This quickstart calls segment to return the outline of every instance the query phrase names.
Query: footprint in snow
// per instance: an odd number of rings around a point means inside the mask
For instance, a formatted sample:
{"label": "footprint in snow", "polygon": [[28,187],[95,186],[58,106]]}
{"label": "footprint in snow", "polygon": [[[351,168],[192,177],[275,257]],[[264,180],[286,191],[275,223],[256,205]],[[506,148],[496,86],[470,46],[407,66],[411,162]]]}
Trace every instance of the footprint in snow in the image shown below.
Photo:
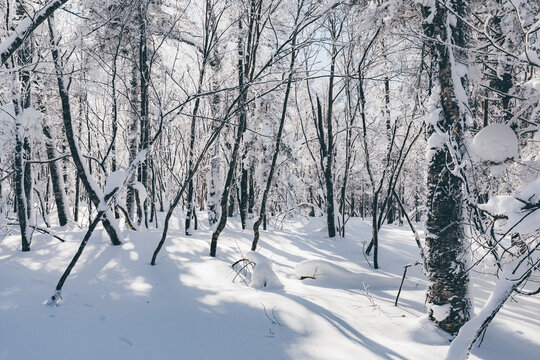
{"label": "footprint in snow", "polygon": [[128,345],[132,346],[133,344],[133,343],[130,339],[123,337],[118,337],[119,340],[127,344]]}

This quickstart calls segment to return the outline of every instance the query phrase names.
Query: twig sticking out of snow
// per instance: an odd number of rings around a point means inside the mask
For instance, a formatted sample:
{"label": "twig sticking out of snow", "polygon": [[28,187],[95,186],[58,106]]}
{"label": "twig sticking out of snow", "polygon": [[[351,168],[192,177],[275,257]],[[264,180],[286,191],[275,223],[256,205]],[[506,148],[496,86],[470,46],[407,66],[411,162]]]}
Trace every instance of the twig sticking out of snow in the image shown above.
{"label": "twig sticking out of snow", "polygon": [[[231,265],[232,267],[236,272],[236,274],[232,281],[234,283],[237,277],[243,274],[242,277],[243,281],[246,286],[248,285],[248,273],[250,278],[251,274],[248,269],[248,265],[249,267],[251,264],[252,270],[255,266],[255,263],[252,262],[245,258],[242,258]],[[244,264],[240,267],[238,268],[236,267],[240,265],[238,264]]]}
{"label": "twig sticking out of snow", "polygon": [[404,266],[404,270],[401,282],[396,298],[395,302],[395,306],[399,305],[398,304],[399,297],[403,286],[404,280],[405,280],[408,268],[414,266],[421,264],[421,263],[417,261],[413,264],[409,264]]}
{"label": "twig sticking out of snow", "polygon": [[262,302],[261,304],[263,307],[264,312],[266,316],[273,325],[277,325],[281,326],[281,324],[279,320],[276,316],[274,312],[275,308],[275,306],[271,309],[272,319],[267,312],[265,305]]}

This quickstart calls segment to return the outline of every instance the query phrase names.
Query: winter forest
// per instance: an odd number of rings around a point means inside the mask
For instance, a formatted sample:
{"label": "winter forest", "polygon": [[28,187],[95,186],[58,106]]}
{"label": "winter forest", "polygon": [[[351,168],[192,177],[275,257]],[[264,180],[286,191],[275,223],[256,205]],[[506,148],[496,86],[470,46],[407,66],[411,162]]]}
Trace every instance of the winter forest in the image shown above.
{"label": "winter forest", "polygon": [[540,1],[529,0],[0,0],[0,335],[0,359],[426,359],[534,359],[540,351]]}

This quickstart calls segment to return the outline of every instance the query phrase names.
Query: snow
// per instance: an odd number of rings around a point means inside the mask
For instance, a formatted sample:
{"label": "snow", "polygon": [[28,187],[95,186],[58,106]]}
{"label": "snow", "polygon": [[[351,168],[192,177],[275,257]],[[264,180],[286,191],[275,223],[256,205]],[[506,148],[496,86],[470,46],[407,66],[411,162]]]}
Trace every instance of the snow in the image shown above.
{"label": "snow", "polygon": [[104,192],[105,196],[111,193],[116,189],[118,188],[122,188],[125,181],[127,177],[127,173],[126,172],[121,170],[119,170],[112,172],[107,178],[105,184]]}
{"label": "snow", "polygon": [[[270,222],[268,231],[261,231],[260,253],[249,253],[253,232],[241,230],[239,219],[231,218],[219,241],[218,258],[207,257],[211,232],[206,226],[205,212],[198,212],[201,229],[188,238],[183,235],[183,213],[177,211],[171,221],[170,235],[154,267],[148,264],[161,235],[160,230],[134,232],[123,229],[126,241],[120,246],[112,246],[100,224],[62,290],[63,302],[58,308],[42,305],[43,300],[51,295],[58,280],[77,249],[83,232],[79,229],[52,228],[55,233],[67,240],[64,244],[42,234],[35,234],[32,252],[20,252],[20,239],[17,235],[0,236],[0,347],[0,359],[178,359],[337,359],[405,359],[426,360],[443,359],[449,348],[449,338],[426,319],[425,299],[426,281],[419,266],[409,269],[398,307],[393,305],[405,265],[420,259],[412,232],[407,227],[385,226],[380,233],[380,270],[375,272],[365,260],[362,250],[371,235],[371,225],[353,217],[349,222],[346,239],[327,239],[324,229],[324,218],[285,219],[281,229]],[[473,349],[471,359],[532,359],[537,357],[540,344],[539,297],[517,297],[502,308],[487,332],[482,347]],[[230,264],[247,255],[260,264],[271,261],[271,268],[283,286],[279,291],[264,291],[232,281],[236,274]],[[494,287],[496,279],[472,272],[472,278],[479,305],[483,305]],[[298,279],[298,270],[312,270],[314,266],[326,271],[316,279]],[[159,213],[161,224],[165,214]]]}
{"label": "snow", "polygon": [[490,198],[487,204],[478,205],[480,208],[494,215],[503,215],[508,217],[508,219],[497,220],[496,224],[499,231],[505,232],[509,231],[518,232],[523,234],[536,232],[540,227],[540,210],[538,207],[529,209],[524,202],[535,204],[540,201],[540,176],[536,180],[524,186],[518,194],[513,196],[508,195],[494,196]]}
{"label": "snow", "polygon": [[251,251],[246,254],[247,259],[255,264],[251,277],[250,287],[260,289],[278,289],[283,287],[283,285],[280,281],[275,273],[272,268],[272,264],[270,260],[264,256],[254,251]]}
{"label": "snow", "polygon": [[450,314],[451,306],[450,304],[439,305],[431,304],[429,308],[434,319],[440,322],[447,318]]}
{"label": "snow", "polygon": [[133,186],[136,190],[138,193],[139,199],[141,204],[142,204],[146,201],[147,197],[147,193],[146,189],[143,184],[137,181],[136,181]]}
{"label": "snow", "polygon": [[501,163],[509,159],[514,159],[518,157],[518,140],[516,135],[512,129],[506,124],[495,123],[485,127],[475,135],[471,145],[471,151],[482,161],[486,162]]}
{"label": "snow", "polygon": [[540,78],[534,78],[528,81],[524,84],[527,87],[529,87],[537,91],[540,91]]}
{"label": "snow", "polygon": [[299,263],[295,266],[295,272],[296,276],[300,279],[309,278],[318,279],[322,277],[338,279],[342,279],[350,277],[353,275],[351,272],[327,261],[321,260],[306,260]]}
{"label": "snow", "polygon": [[[466,360],[470,347],[482,325],[487,319],[503,305],[511,294],[515,286],[522,282],[524,277],[528,270],[530,263],[522,260],[527,259],[528,254],[525,254],[506,265],[504,271],[500,279],[491,294],[486,304],[478,315],[474,317],[461,328],[458,335],[453,341],[446,358],[448,360]],[[537,265],[540,260],[540,255],[538,251],[531,256],[530,262]]]}
{"label": "snow", "polygon": [[428,139],[426,147],[426,156],[428,161],[430,161],[437,152],[444,148],[446,141],[444,137],[440,134],[437,132],[433,132]]}

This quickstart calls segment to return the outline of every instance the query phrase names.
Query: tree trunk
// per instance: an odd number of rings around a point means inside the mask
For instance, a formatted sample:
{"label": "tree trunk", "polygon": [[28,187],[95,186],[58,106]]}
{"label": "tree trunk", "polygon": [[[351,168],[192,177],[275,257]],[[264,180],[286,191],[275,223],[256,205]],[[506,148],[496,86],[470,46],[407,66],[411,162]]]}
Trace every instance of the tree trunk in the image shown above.
{"label": "tree trunk", "polygon": [[292,39],[291,47],[292,49],[289,71],[282,110],[274,151],[265,189],[263,195],[258,218],[253,225],[254,237],[252,243],[251,252],[256,250],[260,234],[259,232],[259,228],[265,217],[266,213],[266,204],[271,186],[275,169],[276,166],[282,139],[282,135],[287,112],[288,101],[291,89],[293,73],[296,56],[296,32]]}
{"label": "tree trunk", "polygon": [[[48,20],[49,29],[51,44],[51,52],[54,62],[57,79],[59,95],[62,103],[62,116],[66,133],[66,137],[69,145],[73,161],[77,168],[78,175],[86,189],[91,200],[97,208],[103,199],[103,194],[90,174],[79,152],[79,148],[73,130],[69,95],[64,85],[63,70],[57,48],[57,41],[55,37],[54,21],[51,15]],[[113,245],[120,245],[122,237],[114,218],[108,210],[102,219],[103,225],[109,236]]]}
{"label": "tree trunk", "polygon": [[[213,226],[218,221],[219,213],[218,201],[219,195],[220,171],[219,167],[220,163],[219,143],[217,142],[213,146],[211,155],[209,175],[208,176],[208,199],[207,203],[208,211],[208,221],[210,226]],[[216,117],[220,113],[221,97],[218,91],[219,86],[217,79],[217,75],[220,71],[221,65],[219,54],[216,48],[210,61],[210,65],[212,69],[212,90],[216,92],[213,94],[211,104],[212,112]],[[214,119],[212,122],[212,127],[214,131],[219,125],[218,121]]]}
{"label": "tree trunk", "polygon": [[328,102],[326,119],[327,127],[327,150],[324,175],[326,187],[326,199],[327,215],[328,235],[330,239],[336,236],[335,215],[334,190],[333,177],[332,171],[334,154],[333,131],[333,126],[332,121],[334,96],[333,93],[336,57],[337,57],[337,51],[335,41],[333,41],[332,48],[328,94]]}
{"label": "tree trunk", "polygon": [[[12,98],[14,113],[16,119],[15,138],[14,170],[15,174],[15,194],[17,205],[17,213],[20,226],[21,236],[22,251],[30,251],[31,237],[30,227],[30,222],[32,215],[32,196],[31,192],[32,182],[31,165],[24,160],[31,158],[30,149],[28,139],[25,134],[28,133],[24,127],[24,110],[30,107],[30,75],[28,71],[23,70],[25,65],[29,64],[32,59],[30,40],[25,38],[16,54],[12,65],[20,67],[13,75],[12,90]],[[21,18],[26,14],[26,9],[21,1],[17,1],[16,13],[17,17]]]}
{"label": "tree trunk", "polygon": [[[133,61],[131,69],[130,90],[130,118],[128,138],[129,157],[129,161],[133,162],[138,152],[138,140],[137,136],[139,125],[139,117],[137,111],[139,100],[139,73],[136,61]],[[130,184],[128,184],[127,189],[126,206],[128,214],[132,221],[134,223],[135,207],[135,188]],[[131,50],[134,57],[136,52],[136,48],[133,44]],[[136,174],[133,175],[129,182],[132,183],[136,180]]]}
{"label": "tree trunk", "polygon": [[[65,187],[62,175],[60,173],[57,161],[49,161],[49,167],[50,175],[57,212],[60,226],[66,226],[68,219],[68,211],[67,201],[65,193]],[[51,160],[55,158],[55,151],[49,126],[45,125],[43,128],[43,132],[47,140],[45,145],[48,159]]]}
{"label": "tree trunk", "polygon": [[[234,193],[230,191],[233,184],[235,170],[240,146],[241,140],[242,140],[244,124],[239,122],[237,129],[235,140],[227,174],[220,201],[221,213],[220,219],[218,224],[212,235],[210,251],[210,256],[215,257],[217,249],[217,243],[219,236],[225,227],[227,220],[228,209],[227,208],[229,197],[233,197]],[[240,120],[245,122],[245,117],[241,117]]]}
{"label": "tree trunk", "polygon": [[[149,109],[149,94],[150,72],[148,55],[147,36],[147,17],[148,3],[146,0],[140,0],[138,12],[139,32],[139,58],[140,80],[140,106],[140,122],[141,126],[140,133],[140,148],[147,148],[149,141],[150,130]],[[146,190],[148,187],[148,161],[143,161],[139,168],[139,181]],[[148,197],[139,205],[142,207],[142,214],[144,221],[145,228],[148,228]]]}
{"label": "tree trunk", "polygon": [[[467,99],[463,97],[467,90],[467,77],[457,72],[456,66],[466,67],[467,57],[463,50],[467,47],[468,29],[463,20],[468,18],[469,11],[465,0],[452,0],[447,3],[455,14],[449,12],[444,5],[435,2],[435,8],[423,7],[423,13],[425,21],[424,30],[426,37],[437,39],[433,46],[437,57],[439,93],[433,92],[433,96],[437,96],[441,109],[439,117],[431,130],[430,144],[442,144],[428,148],[427,202],[426,239],[428,276],[431,283],[428,288],[427,299],[430,318],[443,330],[451,334],[456,334],[464,323],[469,320],[471,309],[471,303],[468,292],[469,280],[466,263],[467,245],[464,232],[463,207],[463,193],[461,180],[452,171],[460,166],[459,160],[463,151],[462,138],[465,125],[465,112]],[[443,140],[444,136],[451,140],[451,148],[448,141]],[[432,23],[427,18],[434,15]]]}

